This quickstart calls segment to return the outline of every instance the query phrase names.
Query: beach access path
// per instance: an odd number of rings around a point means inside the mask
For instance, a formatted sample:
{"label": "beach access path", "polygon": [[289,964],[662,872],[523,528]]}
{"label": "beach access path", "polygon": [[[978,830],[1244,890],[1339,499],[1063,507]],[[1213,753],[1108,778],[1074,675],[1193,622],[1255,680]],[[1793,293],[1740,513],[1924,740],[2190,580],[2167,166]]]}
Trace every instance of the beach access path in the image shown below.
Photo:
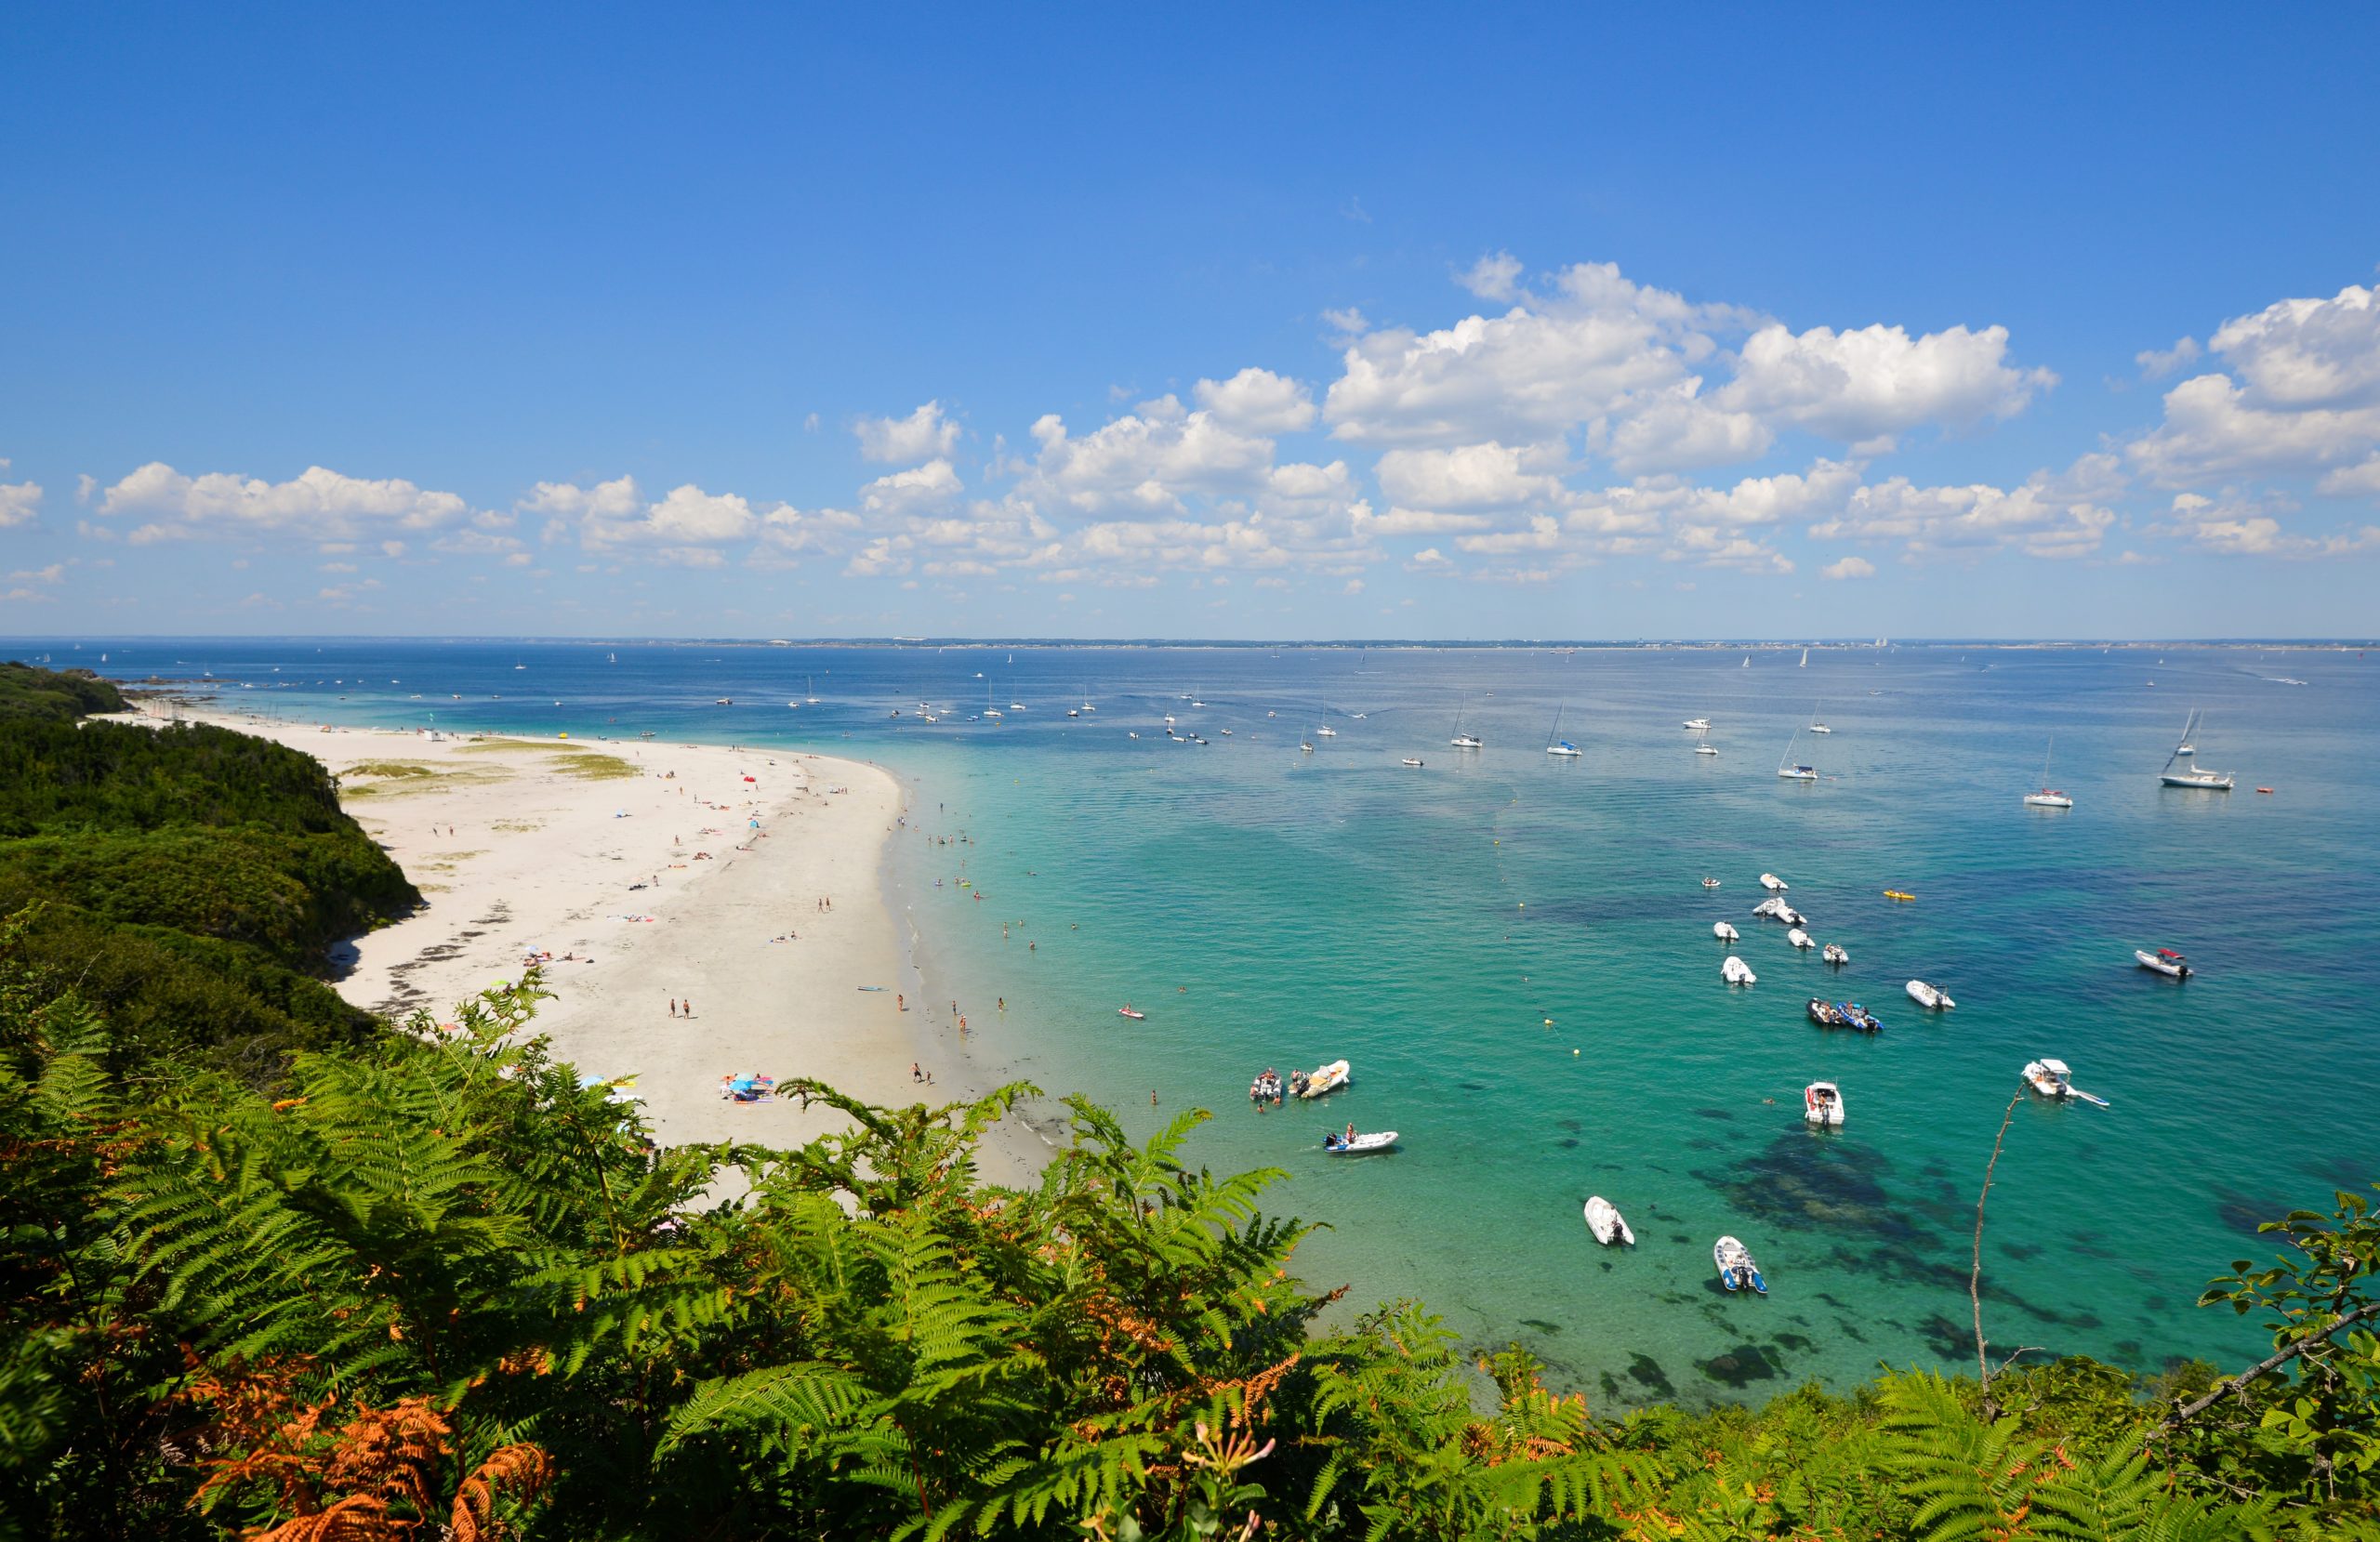
{"label": "beach access path", "polygon": [[[881,888],[886,846],[904,811],[900,780],[877,765],[785,750],[623,740],[469,736],[285,721],[182,707],[180,717],[266,737],[313,756],[339,779],[342,807],[398,862],[427,901],[421,911],[353,941],[334,984],[350,1003],[401,1021],[418,1008],[449,1021],[456,1004],[541,958],[548,991],[535,1024],[582,1074],[631,1077],[658,1140],[668,1144],[733,1140],[789,1146],[846,1123],[837,1112],[786,1100],[739,1104],[721,1098],[721,1078],[735,1072],[817,1079],[871,1103],[955,1100],[960,1087],[987,1085],[927,1022]],[[1027,1183],[1050,1148],[1013,1120],[994,1129],[979,1154],[985,1179]],[[911,1082],[912,1061],[935,1073],[933,1088]],[[152,702],[140,716],[152,722],[171,709]]]}

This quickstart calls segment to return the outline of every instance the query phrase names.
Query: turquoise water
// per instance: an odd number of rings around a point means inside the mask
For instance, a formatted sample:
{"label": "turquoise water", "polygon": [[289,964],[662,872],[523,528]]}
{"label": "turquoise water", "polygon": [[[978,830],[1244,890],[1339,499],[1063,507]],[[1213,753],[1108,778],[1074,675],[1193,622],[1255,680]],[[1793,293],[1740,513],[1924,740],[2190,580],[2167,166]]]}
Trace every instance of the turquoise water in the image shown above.
{"label": "turquoise water", "polygon": [[[1215,1110],[1189,1153],[1211,1167],[1281,1166],[1276,1206],[1327,1225],[1300,1252],[1311,1283],[1350,1286],[1345,1310],[1408,1294],[1428,1300],[1474,1346],[1519,1338],[1602,1404],[1758,1396],[1809,1377],[1841,1384],[1889,1364],[1973,1364],[1965,1286],[1976,1187],[2021,1064],[2055,1054],[2112,1108],[2018,1103],[1998,1172],[1985,1251],[1987,1330],[2001,1351],[2026,1345],[2152,1368],[2178,1355],[2238,1360],[2258,1347],[2255,1325],[2190,1304],[2228,1259],[2263,1254],[2252,1223],[2380,1176],[2375,956],[2366,940],[2380,860],[2380,663],[2351,652],[1923,648],[1765,652],[1453,650],[763,650],[550,644],[110,643],[112,669],[224,675],[287,715],[593,733],[640,731],[870,755],[914,780],[916,824],[892,855],[937,999],[959,998],[981,1053],[1045,1087],[1114,1103],[1139,1132],[1193,1104]],[[1355,1080],[1321,1109],[1250,1110],[1251,1074],[1347,1057]],[[2161,790],[2154,777],[2189,706],[2206,709],[2201,760],[2241,776],[2232,795]],[[1814,936],[1853,956],[1838,975],[1750,914],[1764,869],[1785,876]],[[1726,1231],[1752,1245],[1773,1289],[1766,1300],[1727,1298],[1712,1279],[1711,1239]],[[1812,1028],[1805,999],[1860,997],[1887,1023],[1873,1038]],[[1594,1248],[1579,1214],[1591,1192],[1614,1199],[1640,1237],[1630,1253]],[[1394,1156],[1325,1158],[1319,1131],[1349,1122],[1402,1134]],[[1842,1084],[1849,1122],[1823,1135],[1801,1124],[1799,1089],[1820,1076]],[[1816,706],[1835,731],[1795,747],[1827,780],[1789,784],[1773,769]],[[2135,946],[2186,950],[2202,973],[2178,985],[2133,968]],[[2024,810],[2050,735],[2070,813]],[[1733,921],[1756,987],[1722,986],[1715,919]],[[1957,1010],[1921,1015],[1900,989],[1914,975],[1948,987]],[[925,697],[954,707],[933,727],[885,715]],[[1580,760],[1542,754],[1557,705]],[[1723,754],[1699,758],[1680,719],[1700,715]],[[1458,710],[1488,748],[1448,748]],[[1164,711],[1210,745],[1167,743]],[[987,697],[1027,712],[972,723]],[[808,674],[822,703],[787,711]]]}

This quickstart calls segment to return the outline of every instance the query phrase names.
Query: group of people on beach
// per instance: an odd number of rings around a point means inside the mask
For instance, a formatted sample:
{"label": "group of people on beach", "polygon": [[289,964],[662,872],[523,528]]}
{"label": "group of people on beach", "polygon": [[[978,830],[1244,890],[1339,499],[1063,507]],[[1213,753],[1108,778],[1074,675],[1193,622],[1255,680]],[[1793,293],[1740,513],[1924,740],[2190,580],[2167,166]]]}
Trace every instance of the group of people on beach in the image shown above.
{"label": "group of people on beach", "polygon": [[668,1014],[672,1019],[679,1018],[691,1019],[694,1015],[692,1011],[690,1000],[672,998],[668,1000]]}

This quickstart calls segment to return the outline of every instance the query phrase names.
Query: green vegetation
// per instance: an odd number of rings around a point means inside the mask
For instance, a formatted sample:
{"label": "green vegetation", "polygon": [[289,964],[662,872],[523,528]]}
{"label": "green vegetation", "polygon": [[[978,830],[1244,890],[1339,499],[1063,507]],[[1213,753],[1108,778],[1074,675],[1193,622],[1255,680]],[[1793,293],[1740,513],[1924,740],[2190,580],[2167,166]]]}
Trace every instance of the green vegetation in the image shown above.
{"label": "green vegetation", "polygon": [[471,743],[463,747],[466,754],[536,754],[549,757],[549,764],[557,770],[584,780],[632,778],[642,774],[633,764],[615,756],[598,751],[588,750],[564,741],[544,742],[515,739],[494,739]]}
{"label": "green vegetation", "polygon": [[[54,897],[0,923],[0,1538],[489,1539],[841,1538],[1633,1539],[2380,1539],[2380,1225],[2359,1195],[2270,1223],[2277,1259],[2239,1261],[2202,1303],[2260,1314],[2276,1352],[2232,1381],[2195,1366],[2151,1384],[2082,1359],[2005,1370],[1977,1381],[1890,1373],[1844,1397],[1805,1387],[1760,1407],[1603,1417],[1547,1387],[1518,1347],[1469,1364],[1426,1309],[1395,1302],[1331,1332],[1293,1269],[1303,1225],[1264,1213],[1272,1171],[1217,1178],[1180,1160],[1198,1113],[1136,1145],[1104,1109],[1072,1100],[1073,1139],[1033,1188],[1001,1189],[978,1179],[975,1139],[1029,1087],[936,1108],[876,1109],[805,1082],[785,1091],[841,1112],[850,1127],[791,1151],[737,1145],[657,1150],[637,1109],[580,1080],[535,1033],[536,973],[464,1006],[450,1032],[420,1013],[400,1033],[327,1035],[234,1056],[174,977],[60,967],[58,916],[120,949],[139,941],[253,1001],[360,891],[307,881],[374,876],[274,842],[344,838],[311,798],[322,779],[258,790],[285,766],[195,736],[88,762],[107,774],[0,797],[33,823],[7,870]],[[58,848],[76,833],[156,845],[156,871]],[[212,838],[231,863],[215,893],[195,856]],[[185,903],[215,930],[177,930],[156,916]]]}
{"label": "green vegetation", "polygon": [[129,706],[114,685],[86,670],[51,671],[19,662],[0,662],[0,720],[29,718],[68,722],[86,715],[124,712]]}
{"label": "green vegetation", "polygon": [[333,944],[413,906],[419,897],[399,869],[339,809],[335,788],[317,763],[300,753],[218,728],[76,722],[70,714],[5,710],[5,703],[69,699],[122,708],[112,686],[13,665],[0,668],[0,914],[32,908],[20,946],[31,965],[57,980],[74,980],[85,999],[110,1016],[124,1068],[155,1056],[196,1054],[262,1074],[293,1048],[362,1037],[373,1025],[318,980]]}

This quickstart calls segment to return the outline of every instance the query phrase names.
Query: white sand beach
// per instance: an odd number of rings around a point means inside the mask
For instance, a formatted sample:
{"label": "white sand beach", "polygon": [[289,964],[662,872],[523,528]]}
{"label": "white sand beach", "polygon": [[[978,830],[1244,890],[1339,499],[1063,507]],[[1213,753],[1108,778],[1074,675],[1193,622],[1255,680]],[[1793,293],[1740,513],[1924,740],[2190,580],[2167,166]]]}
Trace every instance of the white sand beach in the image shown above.
{"label": "white sand beach", "polygon": [[[359,939],[337,988],[353,1003],[401,1020],[419,1008],[445,1021],[455,1004],[549,954],[537,1026],[583,1074],[637,1077],[633,1087],[665,1143],[735,1139],[789,1145],[840,1124],[841,1115],[788,1100],[741,1104],[721,1097],[721,1078],[734,1073],[811,1077],[878,1104],[951,1100],[989,1085],[930,1023],[881,889],[884,850],[904,811],[900,781],[873,764],[791,752],[632,740],[482,738],[309,724],[183,709],[180,716],[276,740],[315,757],[340,779],[342,805],[401,864],[428,902],[417,914]],[[1029,1182],[1049,1148],[1013,1120],[984,1145],[984,1176],[1000,1182]],[[911,1081],[913,1061],[935,1075],[932,1088]]]}

